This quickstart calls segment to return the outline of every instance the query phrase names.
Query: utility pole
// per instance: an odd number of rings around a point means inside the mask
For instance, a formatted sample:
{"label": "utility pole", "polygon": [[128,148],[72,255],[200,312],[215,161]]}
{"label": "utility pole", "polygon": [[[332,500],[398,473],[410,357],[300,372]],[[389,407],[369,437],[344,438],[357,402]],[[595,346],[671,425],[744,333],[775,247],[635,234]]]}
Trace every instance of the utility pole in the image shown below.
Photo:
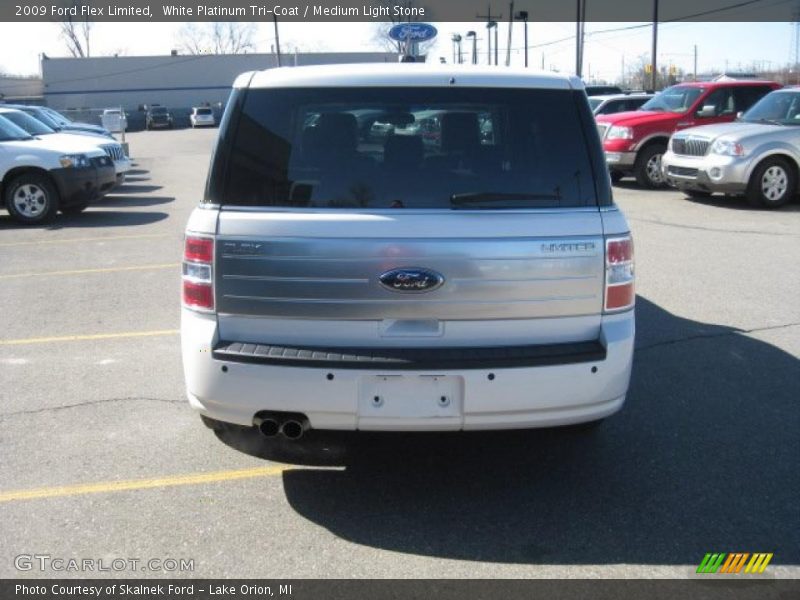
{"label": "utility pole", "polygon": [[487,25],[487,64],[490,65],[492,64],[492,50],[491,27],[491,21]]}
{"label": "utility pole", "polygon": [[657,88],[657,45],[658,23],[658,8],[659,0],[654,0],[653,9],[653,25],[652,48],[651,65],[652,63],[651,84],[651,89],[655,92]]}
{"label": "utility pole", "polygon": [[586,0],[576,0],[576,74],[578,77],[582,77],[583,64],[585,29],[586,5]]}
{"label": "utility pole", "polygon": [[493,23],[494,35],[494,62],[495,66],[498,66],[498,50],[499,46],[498,41],[498,29],[499,29],[497,20]]}
{"label": "utility pole", "polygon": [[576,0],[576,64],[575,71],[577,76],[581,78],[581,56],[582,52],[581,43],[581,21],[580,21],[582,10],[582,0]]}
{"label": "utility pole", "polygon": [[507,67],[510,66],[511,57],[512,37],[513,26],[514,18],[514,2],[515,1],[511,0],[509,8],[508,33],[508,41],[507,46],[506,61],[505,63]]}
{"label": "utility pole", "polygon": [[276,48],[277,66],[280,67],[281,65],[281,54],[279,36],[278,23],[277,16],[274,12],[273,14],[274,28],[275,34]]}
{"label": "utility pole", "polygon": [[518,20],[524,20],[524,64],[527,69],[528,65],[528,11],[520,11],[514,16]]}
{"label": "utility pole", "polygon": [[695,43],[694,47],[694,51],[693,72],[693,80],[697,82],[697,61],[698,53],[697,46]]}

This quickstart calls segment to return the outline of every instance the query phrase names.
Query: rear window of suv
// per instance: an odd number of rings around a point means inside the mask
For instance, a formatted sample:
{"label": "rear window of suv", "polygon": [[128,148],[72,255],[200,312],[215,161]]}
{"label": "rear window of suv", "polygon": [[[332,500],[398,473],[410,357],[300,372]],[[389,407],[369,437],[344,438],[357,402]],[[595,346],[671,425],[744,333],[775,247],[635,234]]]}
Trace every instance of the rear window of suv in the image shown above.
{"label": "rear window of suv", "polygon": [[598,204],[584,121],[591,118],[584,93],[565,90],[453,88],[281,88],[234,91],[234,114],[226,115],[221,143],[225,150],[216,153],[210,176],[206,200],[226,205],[316,209],[525,208],[592,206]]}

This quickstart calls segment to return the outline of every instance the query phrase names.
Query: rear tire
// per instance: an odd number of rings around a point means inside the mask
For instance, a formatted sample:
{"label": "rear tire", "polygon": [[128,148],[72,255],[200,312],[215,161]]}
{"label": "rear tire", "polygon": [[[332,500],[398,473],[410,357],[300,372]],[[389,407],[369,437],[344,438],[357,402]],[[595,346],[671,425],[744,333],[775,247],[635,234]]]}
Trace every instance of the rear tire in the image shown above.
{"label": "rear tire", "polygon": [[774,157],[765,159],[756,168],[752,174],[746,192],[746,197],[749,204],[754,207],[771,209],[781,207],[797,194],[797,175],[794,167],[782,158]]}
{"label": "rear tire", "polygon": [[648,145],[644,149],[640,151],[636,159],[634,169],[634,174],[638,184],[647,189],[658,189],[666,187],[666,179],[661,171],[661,159],[667,148],[665,144],[659,142]]}
{"label": "rear tire", "polygon": [[33,172],[22,174],[11,181],[6,189],[4,201],[11,218],[22,224],[31,225],[46,223],[53,219],[58,210],[59,200],[58,191],[48,176],[42,173]]}

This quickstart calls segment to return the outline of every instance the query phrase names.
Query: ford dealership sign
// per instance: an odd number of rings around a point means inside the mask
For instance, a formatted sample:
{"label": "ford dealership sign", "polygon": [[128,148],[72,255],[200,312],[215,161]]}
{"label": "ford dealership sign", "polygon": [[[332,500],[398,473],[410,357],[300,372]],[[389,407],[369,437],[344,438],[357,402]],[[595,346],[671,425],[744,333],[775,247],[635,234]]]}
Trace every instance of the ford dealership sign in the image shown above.
{"label": "ford dealership sign", "polygon": [[391,39],[400,42],[410,41],[413,42],[423,42],[433,39],[438,33],[436,28],[432,25],[425,23],[401,23],[393,26],[390,30],[388,34]]}

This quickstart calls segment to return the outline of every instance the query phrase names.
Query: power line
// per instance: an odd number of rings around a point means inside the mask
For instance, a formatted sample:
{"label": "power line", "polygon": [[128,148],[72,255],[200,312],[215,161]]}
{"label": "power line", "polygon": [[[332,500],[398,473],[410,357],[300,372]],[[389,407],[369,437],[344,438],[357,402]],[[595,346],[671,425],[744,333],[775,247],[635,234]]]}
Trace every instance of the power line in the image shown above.
{"label": "power line", "polygon": [[[684,24],[683,22],[699,17],[708,15],[743,8],[755,4],[765,2],[765,0],[745,0],[734,4],[679,17],[661,20],[660,24]],[[585,32],[586,37],[608,33],[627,31],[652,27],[652,22],[638,24]],[[574,34],[569,36],[548,42],[528,46],[529,49],[543,47],[560,43],[567,41],[574,40],[576,36]],[[775,6],[792,2],[796,0],[779,0],[775,2],[768,5]],[[524,46],[519,48],[513,48],[524,50]]]}

